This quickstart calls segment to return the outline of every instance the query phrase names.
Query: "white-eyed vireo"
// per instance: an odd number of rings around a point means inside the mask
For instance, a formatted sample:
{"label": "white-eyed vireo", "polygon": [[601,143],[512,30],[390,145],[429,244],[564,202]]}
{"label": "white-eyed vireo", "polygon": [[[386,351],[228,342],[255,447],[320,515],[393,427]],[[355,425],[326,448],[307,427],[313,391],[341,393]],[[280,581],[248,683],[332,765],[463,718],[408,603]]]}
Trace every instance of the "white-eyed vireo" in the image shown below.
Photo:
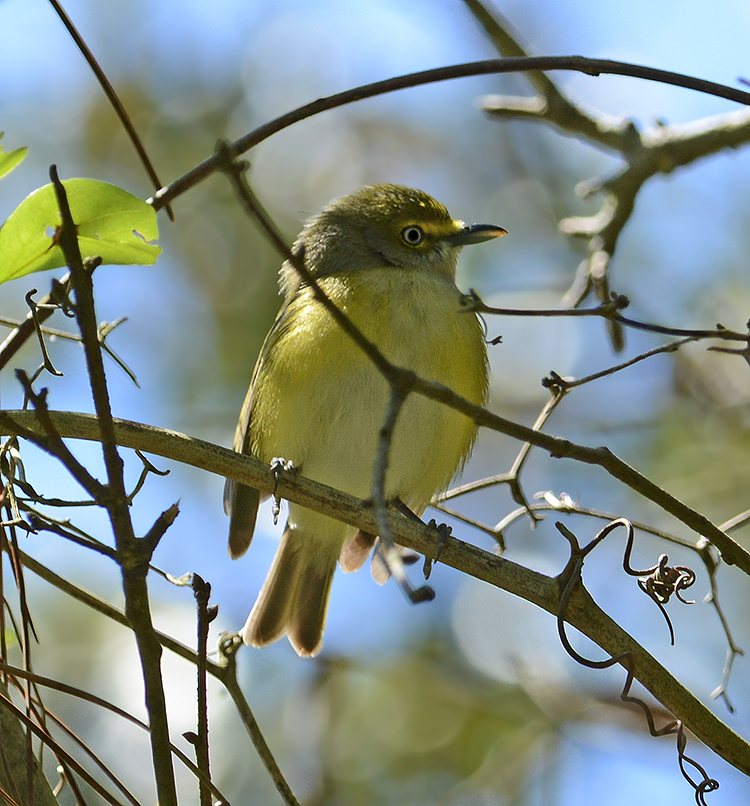
{"label": "white-eyed vireo", "polygon": [[[374,185],[337,200],[307,222],[293,249],[303,248],[305,264],[330,299],[391,362],[444,385],[476,404],[485,404],[488,385],[487,358],[482,328],[475,314],[462,309],[454,275],[460,248],[505,234],[505,229],[490,225],[466,226],[426,193],[397,185]],[[370,497],[376,444],[389,397],[388,384],[358,345],[337,324],[287,262],[279,274],[285,302],[261,349],[236,433],[235,449],[269,463],[277,456],[291,461],[303,475],[363,499]],[[363,565],[375,538],[341,523],[290,502],[288,520],[270,572],[241,634],[247,645],[264,646],[286,635],[299,655],[313,656],[321,649],[331,583],[337,561],[347,573]],[[386,479],[387,498],[399,500],[420,516],[435,493],[444,489],[470,453],[477,432],[474,423],[463,414],[414,393],[404,403],[393,436]],[[225,493],[225,507],[230,515],[229,552],[234,559],[245,553],[252,539],[260,496],[258,491],[229,481]]]}

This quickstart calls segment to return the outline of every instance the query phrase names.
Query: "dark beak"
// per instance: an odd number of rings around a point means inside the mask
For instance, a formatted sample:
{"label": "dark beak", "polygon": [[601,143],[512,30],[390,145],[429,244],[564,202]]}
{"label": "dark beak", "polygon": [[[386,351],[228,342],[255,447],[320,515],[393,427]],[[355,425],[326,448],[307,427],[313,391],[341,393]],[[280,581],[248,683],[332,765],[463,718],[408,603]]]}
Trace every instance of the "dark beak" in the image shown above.
{"label": "dark beak", "polygon": [[506,230],[500,226],[487,224],[474,224],[465,227],[459,232],[444,239],[453,246],[462,246],[484,242],[507,234]]}

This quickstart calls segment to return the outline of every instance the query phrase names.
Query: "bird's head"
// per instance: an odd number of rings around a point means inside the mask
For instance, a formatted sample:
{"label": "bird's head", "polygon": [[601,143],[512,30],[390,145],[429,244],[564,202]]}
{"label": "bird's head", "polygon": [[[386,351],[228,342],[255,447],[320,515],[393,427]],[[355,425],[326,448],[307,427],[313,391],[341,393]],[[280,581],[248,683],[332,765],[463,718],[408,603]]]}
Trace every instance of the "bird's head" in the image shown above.
{"label": "bird's head", "polygon": [[[294,245],[296,251],[303,247],[306,266],[316,277],[361,269],[388,268],[431,272],[450,280],[454,279],[458,254],[463,246],[489,240],[507,233],[502,227],[482,224],[467,225],[451,216],[446,208],[425,192],[394,184],[379,184],[369,186],[332,202],[319,214],[308,221]],[[292,266],[285,264],[282,270],[282,284],[286,290],[299,284]]]}

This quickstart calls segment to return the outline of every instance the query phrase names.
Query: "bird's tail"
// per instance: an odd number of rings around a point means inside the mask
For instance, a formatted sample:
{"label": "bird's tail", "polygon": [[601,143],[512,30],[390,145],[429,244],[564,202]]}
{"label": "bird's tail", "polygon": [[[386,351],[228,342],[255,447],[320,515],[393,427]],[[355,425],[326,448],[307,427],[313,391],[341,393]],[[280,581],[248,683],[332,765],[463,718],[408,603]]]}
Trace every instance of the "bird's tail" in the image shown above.
{"label": "bird's tail", "polygon": [[291,523],[291,514],[264,585],[241,633],[244,643],[262,648],[287,634],[292,645],[300,656],[315,656],[322,646],[332,579],[347,530],[346,526],[306,510],[299,519],[305,523]]}

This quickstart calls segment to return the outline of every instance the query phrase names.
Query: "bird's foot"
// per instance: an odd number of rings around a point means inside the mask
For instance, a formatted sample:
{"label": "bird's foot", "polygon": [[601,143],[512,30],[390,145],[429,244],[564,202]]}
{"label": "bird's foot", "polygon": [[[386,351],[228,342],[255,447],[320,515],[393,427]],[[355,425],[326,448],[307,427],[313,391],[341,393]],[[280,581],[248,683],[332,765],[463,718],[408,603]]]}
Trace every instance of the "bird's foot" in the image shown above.
{"label": "bird's foot", "polygon": [[434,558],[425,558],[423,571],[425,580],[429,579],[432,570],[433,564],[438,562],[443,551],[452,532],[452,528],[448,525],[444,523],[439,524],[432,518],[428,525],[428,529],[435,530],[439,541],[437,551]]}
{"label": "bird's foot", "polygon": [[278,523],[278,519],[280,512],[280,498],[278,494],[278,488],[281,478],[284,473],[289,473],[296,475],[297,469],[293,461],[284,459],[283,457],[274,457],[270,464],[275,480],[273,492],[273,505],[272,509],[274,526]]}

